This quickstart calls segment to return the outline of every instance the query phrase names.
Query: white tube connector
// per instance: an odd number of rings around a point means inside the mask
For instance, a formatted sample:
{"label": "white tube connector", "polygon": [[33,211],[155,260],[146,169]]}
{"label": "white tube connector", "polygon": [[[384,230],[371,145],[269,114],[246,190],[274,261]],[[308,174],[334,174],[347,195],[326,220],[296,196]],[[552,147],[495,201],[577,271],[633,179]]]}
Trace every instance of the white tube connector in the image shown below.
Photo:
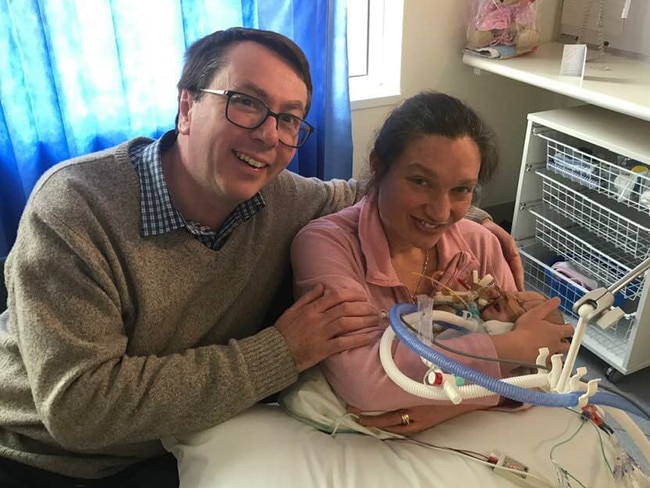
{"label": "white tube connector", "polygon": [[588,321],[596,308],[588,302],[581,305],[578,309],[579,319],[577,323],[568,353],[558,382],[555,388],[557,392],[564,393],[570,391],[568,385],[569,378],[571,374],[587,327]]}

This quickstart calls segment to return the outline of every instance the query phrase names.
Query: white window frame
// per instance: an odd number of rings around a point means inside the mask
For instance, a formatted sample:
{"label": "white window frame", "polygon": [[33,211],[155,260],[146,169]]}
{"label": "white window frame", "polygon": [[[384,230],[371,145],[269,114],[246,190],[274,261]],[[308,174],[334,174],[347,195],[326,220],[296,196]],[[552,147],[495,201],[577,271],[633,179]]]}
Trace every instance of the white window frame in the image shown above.
{"label": "white window frame", "polygon": [[[351,106],[352,110],[395,104],[400,99],[401,91],[400,83],[401,77],[402,31],[404,4],[403,0],[369,0],[368,23],[368,67],[366,76],[352,76],[348,78]],[[348,32],[355,27],[349,22],[361,22],[360,20],[348,18]],[[359,0],[348,0],[348,2],[354,2]]]}

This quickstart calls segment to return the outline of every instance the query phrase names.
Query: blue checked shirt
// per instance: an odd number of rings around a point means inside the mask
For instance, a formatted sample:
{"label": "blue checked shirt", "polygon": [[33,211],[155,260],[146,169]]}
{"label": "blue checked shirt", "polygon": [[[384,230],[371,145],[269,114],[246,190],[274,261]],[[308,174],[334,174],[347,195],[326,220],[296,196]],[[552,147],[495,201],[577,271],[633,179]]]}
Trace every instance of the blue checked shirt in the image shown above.
{"label": "blue checked shirt", "polygon": [[129,154],[130,159],[138,173],[141,191],[140,199],[141,207],[141,235],[145,237],[158,235],[184,228],[207,247],[213,250],[217,250],[221,248],[231,233],[242,223],[264,208],[265,202],[260,193],[237,206],[216,232],[210,228],[200,223],[185,219],[172,202],[163,175],[161,163],[161,154],[174,144],[176,137],[175,131],[169,131],[158,140],[151,143],[134,144],[130,149]]}

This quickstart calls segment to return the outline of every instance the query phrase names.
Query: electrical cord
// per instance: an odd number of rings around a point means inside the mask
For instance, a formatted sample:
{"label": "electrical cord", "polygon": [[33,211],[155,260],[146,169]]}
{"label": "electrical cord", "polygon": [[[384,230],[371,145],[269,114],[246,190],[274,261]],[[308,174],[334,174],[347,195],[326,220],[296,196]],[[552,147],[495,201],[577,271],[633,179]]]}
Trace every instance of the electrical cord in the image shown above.
{"label": "electrical cord", "polygon": [[554,445],[551,449],[549,453],[549,459],[556,469],[558,473],[558,481],[560,482],[560,486],[571,486],[567,484],[567,479],[569,478],[573,480],[577,483],[583,488],[588,488],[567,470],[560,465],[554,458],[554,453],[556,449],[574,439],[584,426],[585,421],[582,421],[579,426],[577,430],[566,439]]}
{"label": "electrical cord", "polygon": [[[613,474],[613,470],[607,458],[604,448],[604,443],[602,437],[602,429],[597,426],[595,422],[590,421],[591,426],[592,425],[599,437],[600,451],[604,462],[609,471],[609,472]],[[566,410],[578,416],[582,419],[586,421],[587,419],[582,413],[575,410],[567,407]],[[611,434],[607,434],[611,437]]]}
{"label": "electrical cord", "polygon": [[[587,487],[577,477],[572,474],[555,460],[554,455],[557,449],[573,440],[583,428],[587,420],[595,430],[598,436],[600,452],[604,463],[610,473],[614,476],[614,471],[606,456],[602,433],[600,428],[593,422],[579,412],[571,408],[565,408],[570,412],[576,415],[581,421],[577,429],[566,439],[554,445],[549,452],[549,458],[556,470],[560,487],[572,487],[571,480],[583,488]],[[493,468],[495,467],[494,463],[489,461],[490,457],[484,454],[474,451],[446,446],[442,446],[422,441],[412,438],[404,437],[406,438],[384,439],[384,442],[393,441],[399,441],[411,443],[422,447],[454,454]],[[548,486],[555,486],[552,482],[540,475],[536,475],[528,471],[522,471],[514,468],[510,468],[503,466],[499,466],[499,469],[532,478]]]}
{"label": "electrical cord", "polygon": [[[488,461],[489,457],[485,455],[471,451],[432,444],[411,438],[405,438],[403,439],[385,439],[384,442],[407,442],[427,448],[455,454],[459,456],[487,466],[491,468],[495,468],[495,464]],[[535,479],[537,481],[550,488],[554,488],[555,485],[547,479],[540,475],[534,474],[529,471],[522,471],[517,469],[504,466],[498,466],[499,469],[513,473],[523,477]]]}

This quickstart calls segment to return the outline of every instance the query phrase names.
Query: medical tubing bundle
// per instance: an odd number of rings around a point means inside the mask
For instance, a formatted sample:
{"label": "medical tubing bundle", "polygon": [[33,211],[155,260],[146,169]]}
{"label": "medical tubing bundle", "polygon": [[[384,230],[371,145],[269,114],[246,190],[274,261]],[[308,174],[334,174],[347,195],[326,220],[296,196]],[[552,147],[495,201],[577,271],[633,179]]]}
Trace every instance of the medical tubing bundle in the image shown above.
{"label": "medical tubing bundle", "polygon": [[[483,386],[477,385],[466,385],[459,387],[448,381],[443,382],[439,388],[415,381],[403,374],[396,365],[392,357],[392,343],[395,335],[392,329],[387,328],[381,339],[379,352],[381,361],[385,371],[391,380],[408,393],[424,398],[441,401],[451,401],[456,405],[464,399],[480,398],[494,395],[495,392]],[[509,378],[504,381],[527,389],[548,386],[548,375],[544,373],[533,374]]]}
{"label": "medical tubing bundle", "polygon": [[[448,358],[424,344],[408,330],[401,320],[401,315],[418,311],[415,304],[396,304],[389,310],[389,321],[392,329],[397,337],[410,349],[420,356],[428,360],[440,368],[475,384],[488,389],[493,393],[482,394],[479,396],[488,396],[495,393],[516,401],[543,406],[556,407],[574,407],[578,405],[581,394],[577,392],[563,393],[550,393],[531,390],[510,384],[515,378],[510,378],[506,380],[502,380],[491,377]],[[471,387],[457,387],[462,398],[475,398],[478,396],[465,396],[465,392],[471,392]],[[434,387],[423,386],[430,390]]]}
{"label": "medical tubing bundle", "polygon": [[[536,379],[537,375],[533,374],[500,380],[483,374],[452,360],[423,344],[404,327],[400,318],[401,314],[417,311],[417,306],[410,304],[398,304],[391,309],[389,316],[391,324],[398,324],[397,328],[393,327],[395,333],[408,347],[419,355],[453,373],[466,379],[471,379],[475,385],[469,385],[462,390],[464,398],[477,398],[494,393],[498,393],[512,399],[528,403],[546,406],[577,406],[577,401],[570,405],[560,405],[544,403],[537,403],[536,397],[542,396],[545,400],[550,395],[560,396],[568,394],[555,394],[543,392],[534,392],[524,388],[528,387],[543,386],[543,382]],[[599,391],[589,398],[591,404],[613,407],[643,417],[648,415],[623,397],[607,392]],[[420,396],[437,399],[447,399],[446,393],[440,391],[439,395],[431,395],[431,387],[423,384],[411,385],[407,389]],[[504,389],[512,387],[524,391],[528,400],[522,400],[508,396],[509,391]],[[403,388],[404,381],[413,382],[397,369],[394,375]],[[580,397],[580,393],[574,391],[572,398]],[[393,337],[387,337],[388,347]],[[470,372],[466,376],[464,372]],[[479,381],[473,381],[478,377]],[[390,362],[394,363],[391,357]],[[415,393],[416,389],[420,393]]]}
{"label": "medical tubing bundle", "polygon": [[[402,322],[401,316],[417,311],[418,306],[411,304],[395,304],[389,312],[390,327],[385,330],[380,343],[380,360],[387,374],[396,384],[409,393],[425,398],[458,403],[463,399],[484,397],[497,393],[508,398],[533,405],[557,407],[576,407],[582,394],[578,392],[564,393],[553,393],[532,391],[525,388],[544,387],[549,385],[548,374],[540,373],[499,380],[483,374],[448,358],[419,341]],[[457,387],[444,380],[441,388],[416,382],[402,373],[397,367],[392,356],[392,342],[396,336],[417,354],[439,367],[461,378],[472,381],[474,385]],[[589,403],[602,406],[628,433],[648,462],[650,462],[650,442],[643,432],[625,412],[647,417],[646,413],[625,398],[608,392],[597,392],[589,397]],[[513,386],[512,383],[522,384],[524,388]]]}

